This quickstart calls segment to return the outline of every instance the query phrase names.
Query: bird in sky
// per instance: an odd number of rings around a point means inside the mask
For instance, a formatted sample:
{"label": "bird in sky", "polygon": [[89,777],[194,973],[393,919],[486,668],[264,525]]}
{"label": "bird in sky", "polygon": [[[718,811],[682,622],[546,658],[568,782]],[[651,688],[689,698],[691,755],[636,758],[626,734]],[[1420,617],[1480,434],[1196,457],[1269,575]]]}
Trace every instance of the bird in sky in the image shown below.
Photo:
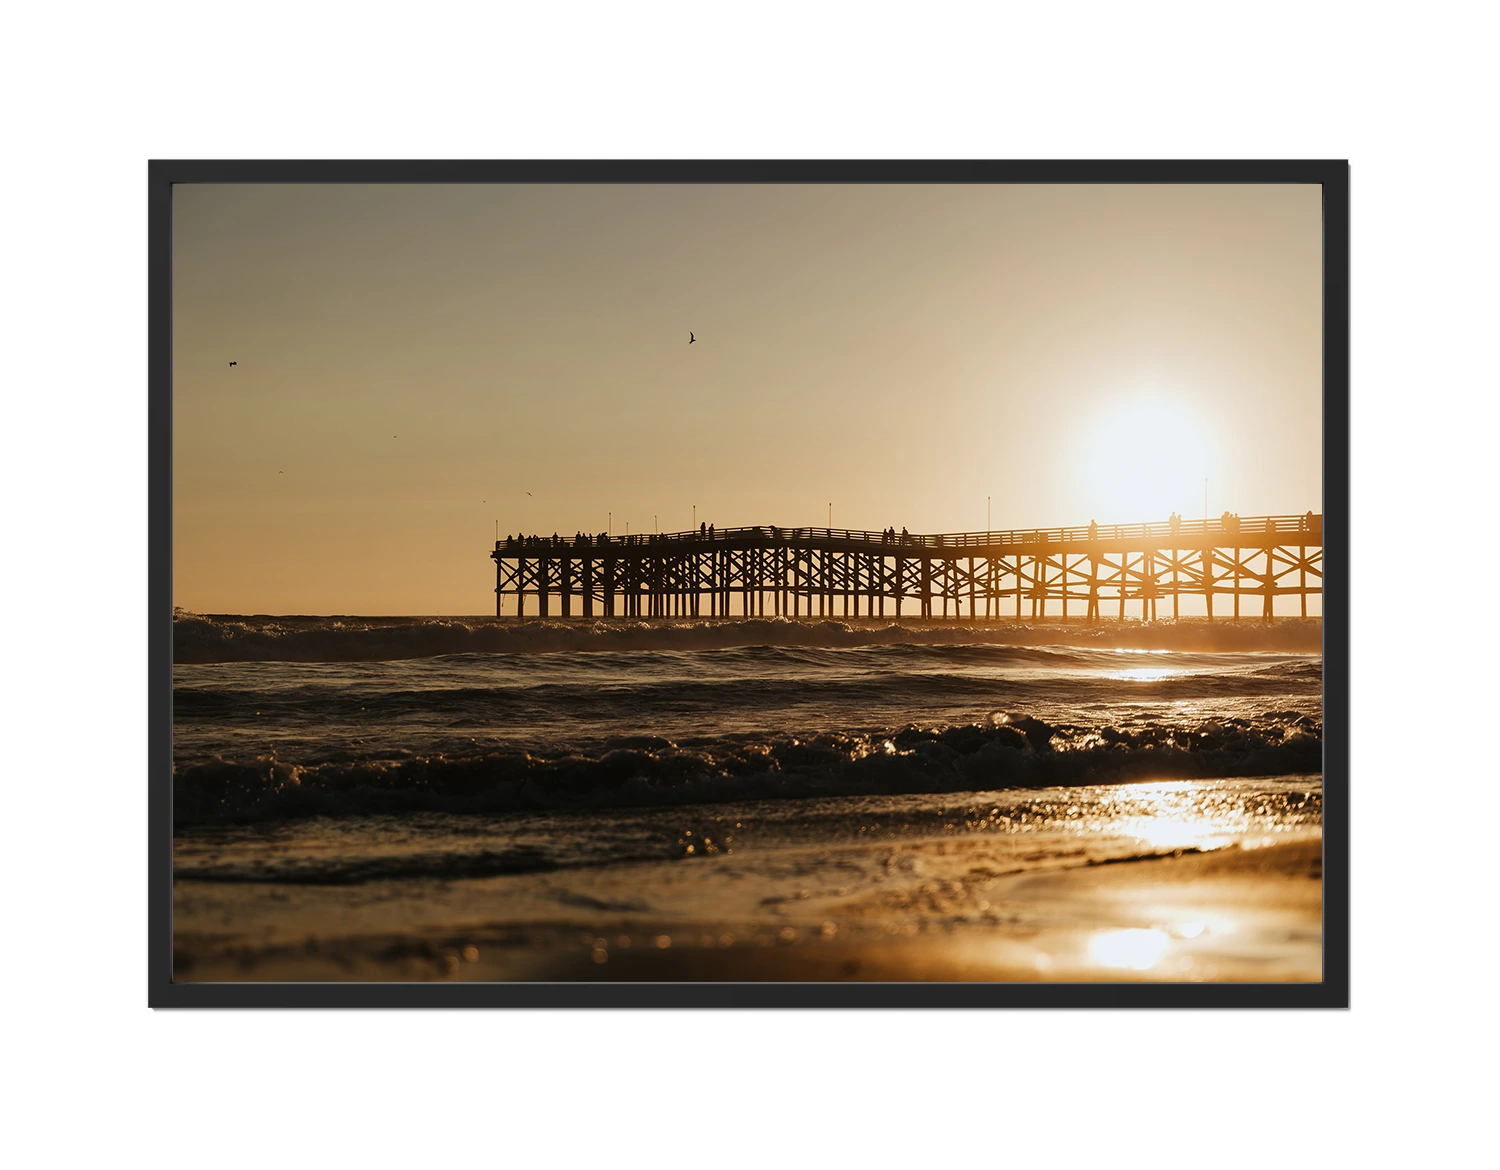
{"label": "bird in sky", "polygon": [[525,493],[529,496],[532,496],[532,493],[528,491]]}
{"label": "bird in sky", "polygon": [[237,361],[231,361],[227,364],[231,367],[233,367],[237,365]]}
{"label": "bird in sky", "polygon": [[690,340],[689,345],[693,344],[695,340],[695,334],[690,330]]}

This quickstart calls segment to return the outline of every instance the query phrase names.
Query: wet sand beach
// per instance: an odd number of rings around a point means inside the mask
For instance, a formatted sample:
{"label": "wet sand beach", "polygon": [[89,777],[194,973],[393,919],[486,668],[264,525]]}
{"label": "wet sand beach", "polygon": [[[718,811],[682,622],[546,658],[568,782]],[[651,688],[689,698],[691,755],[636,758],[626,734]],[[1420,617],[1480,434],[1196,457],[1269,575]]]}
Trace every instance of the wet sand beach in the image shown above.
{"label": "wet sand beach", "polygon": [[188,980],[729,980],[1022,981],[1138,980],[1317,981],[1321,976],[1321,838],[1315,829],[1244,840],[1199,853],[1194,847],[1115,860],[1093,845],[1047,857],[1004,857],[984,835],[911,843],[895,853],[881,846],[854,847],[817,867],[824,884],[810,888],[794,847],[756,868],[773,876],[762,881],[723,855],[695,863],[642,863],[588,873],[546,873],[435,884],[382,882],[358,886],[178,882],[177,978]]}

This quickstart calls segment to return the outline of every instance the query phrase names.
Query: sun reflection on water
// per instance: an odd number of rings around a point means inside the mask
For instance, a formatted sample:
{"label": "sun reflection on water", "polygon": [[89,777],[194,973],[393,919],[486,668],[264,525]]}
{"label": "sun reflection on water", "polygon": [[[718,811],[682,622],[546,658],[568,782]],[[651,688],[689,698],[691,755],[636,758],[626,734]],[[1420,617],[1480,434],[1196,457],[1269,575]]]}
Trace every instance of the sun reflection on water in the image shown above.
{"label": "sun reflection on water", "polygon": [[1112,680],[1123,681],[1150,682],[1160,681],[1185,674],[1184,670],[1173,668],[1162,668],[1138,667],[1108,673],[1104,677]]}
{"label": "sun reflection on water", "polygon": [[1154,849],[1220,848],[1251,828],[1251,816],[1241,800],[1218,785],[1192,781],[1165,781],[1151,784],[1140,784],[1103,795],[1101,812],[1116,832],[1136,838]]}
{"label": "sun reflection on water", "polygon": [[1230,839],[1220,833],[1213,832],[1213,826],[1201,822],[1181,819],[1155,818],[1151,819],[1138,819],[1124,822],[1119,826],[1123,834],[1135,837],[1155,849],[1208,849],[1220,847]]}

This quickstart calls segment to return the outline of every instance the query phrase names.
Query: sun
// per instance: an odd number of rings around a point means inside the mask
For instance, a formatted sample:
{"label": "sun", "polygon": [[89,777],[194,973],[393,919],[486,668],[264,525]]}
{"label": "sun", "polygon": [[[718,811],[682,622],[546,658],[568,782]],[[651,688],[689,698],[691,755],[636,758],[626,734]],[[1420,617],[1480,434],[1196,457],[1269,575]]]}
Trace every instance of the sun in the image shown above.
{"label": "sun", "polygon": [[1217,452],[1211,435],[1190,410],[1162,394],[1139,394],[1116,400],[1090,422],[1082,448],[1083,461],[1079,483],[1088,517],[1102,523],[1130,523],[1165,520],[1174,511],[1190,518],[1202,515],[1205,477],[1212,475]]}

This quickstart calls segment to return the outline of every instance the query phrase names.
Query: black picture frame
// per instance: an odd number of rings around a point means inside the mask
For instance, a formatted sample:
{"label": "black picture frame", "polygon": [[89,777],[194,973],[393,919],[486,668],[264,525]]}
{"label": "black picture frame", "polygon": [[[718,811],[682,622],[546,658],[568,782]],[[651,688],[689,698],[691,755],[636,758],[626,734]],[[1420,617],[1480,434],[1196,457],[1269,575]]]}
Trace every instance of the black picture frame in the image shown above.
{"label": "black picture frame", "polygon": [[[1350,809],[1349,742],[1349,166],[1346,160],[1118,161],[611,161],[152,160],[148,165],[149,393],[148,734],[148,1002],[151,1007],[373,1008],[466,1007],[1077,1008],[1346,1008],[1349,1003]],[[172,981],[173,936],[172,721],[173,620],[172,569],[172,190],[179,183],[377,183],[1102,184],[1309,184],[1321,187],[1323,219],[1323,818],[1323,980],[1318,983],[181,983]]]}

